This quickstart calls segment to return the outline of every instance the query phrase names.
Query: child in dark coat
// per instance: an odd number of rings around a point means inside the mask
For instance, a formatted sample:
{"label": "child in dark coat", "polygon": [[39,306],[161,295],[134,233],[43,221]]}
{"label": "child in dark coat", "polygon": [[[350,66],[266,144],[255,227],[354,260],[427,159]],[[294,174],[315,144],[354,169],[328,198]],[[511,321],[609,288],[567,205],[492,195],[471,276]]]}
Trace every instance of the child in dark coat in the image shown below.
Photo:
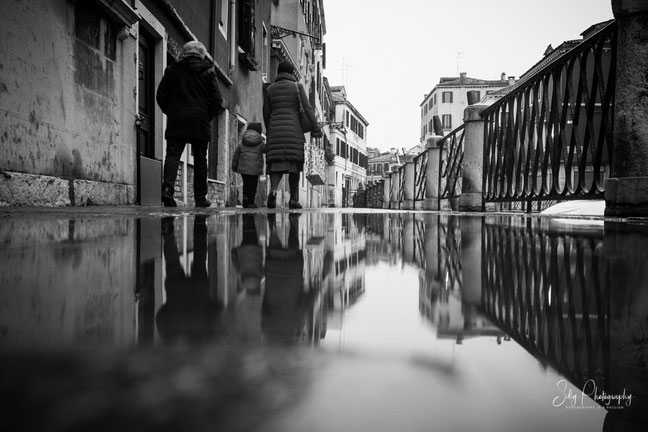
{"label": "child in dark coat", "polygon": [[262,128],[261,124],[253,122],[248,124],[247,130],[243,133],[241,141],[234,153],[232,161],[232,171],[240,173],[243,180],[243,197],[242,204],[244,208],[256,208],[255,199],[259,176],[264,174],[264,159],[265,145],[261,136]]}

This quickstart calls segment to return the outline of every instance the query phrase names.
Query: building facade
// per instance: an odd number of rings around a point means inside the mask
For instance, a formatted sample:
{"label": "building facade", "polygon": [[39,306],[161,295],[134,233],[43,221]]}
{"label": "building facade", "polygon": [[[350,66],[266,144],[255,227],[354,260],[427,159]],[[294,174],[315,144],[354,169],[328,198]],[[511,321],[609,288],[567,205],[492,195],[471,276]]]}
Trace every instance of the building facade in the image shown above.
{"label": "building facade", "polygon": [[331,109],[332,117],[326,123],[324,131],[335,155],[332,163],[328,170],[328,205],[336,207],[347,207],[352,206],[352,198],[356,191],[366,188],[368,159],[367,154],[367,130],[369,123],[351,103],[348,99],[344,86],[330,86],[332,105]]}
{"label": "building facade", "polygon": [[[324,79],[323,74],[326,62],[323,38],[326,32],[325,18],[323,0],[274,0],[272,7],[272,43],[270,71],[268,77],[268,83],[274,82],[279,62],[286,60],[292,62],[297,72],[298,80],[305,88],[317,119],[322,125],[326,120],[326,114],[323,105]],[[304,171],[301,176],[299,186],[299,201],[305,207],[320,207],[326,204],[326,189],[325,140],[312,138],[310,134],[306,134]],[[277,199],[277,206],[287,206],[289,197],[287,178],[283,178],[278,186]]]}
{"label": "building facade", "polygon": [[[189,40],[200,40],[206,47],[216,69],[223,98],[223,110],[212,123],[212,139],[208,153],[209,199],[217,206],[235,205],[239,199],[241,178],[230,170],[231,157],[247,122],[262,122],[263,85],[271,80],[277,57],[275,21],[316,37],[292,38],[284,43],[297,66],[316,106],[323,65],[322,37],[325,31],[321,1],[259,0],[96,0],[87,1],[47,0],[36,3],[25,0],[17,0],[4,5],[0,18],[0,68],[0,113],[3,117],[3,131],[0,138],[0,205],[78,206],[83,205],[161,204],[161,178],[165,147],[164,132],[166,119],[155,102],[155,92],[167,65],[174,61],[182,45]],[[191,149],[186,148],[176,187],[176,198],[193,206],[193,164]]]}
{"label": "building facade", "polygon": [[[488,93],[510,85],[515,82],[514,77],[507,78],[503,73],[500,80],[486,80],[467,77],[466,73],[462,72],[459,77],[441,77],[438,84],[433,88],[431,92],[425,95],[423,101],[420,105],[421,113],[421,127],[420,142],[424,145],[428,138],[440,132],[444,135],[463,124],[463,113],[468,104],[468,91],[478,91],[477,101]],[[437,115],[440,121],[439,130],[435,131],[434,120]]]}

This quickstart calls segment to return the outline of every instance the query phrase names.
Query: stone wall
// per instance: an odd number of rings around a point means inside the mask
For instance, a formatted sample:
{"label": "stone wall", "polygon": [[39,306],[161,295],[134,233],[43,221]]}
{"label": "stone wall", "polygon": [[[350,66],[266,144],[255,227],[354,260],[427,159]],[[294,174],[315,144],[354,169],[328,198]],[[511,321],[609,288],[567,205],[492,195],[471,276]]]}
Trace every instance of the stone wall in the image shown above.
{"label": "stone wall", "polygon": [[0,138],[0,172],[4,174],[0,183],[0,203],[7,205],[31,205],[132,204],[135,199],[135,111],[136,65],[134,61],[138,40],[126,32],[124,39],[116,37],[122,27],[110,18],[104,10],[84,2],[72,2],[61,0],[47,0],[37,3],[17,0],[5,3],[0,18],[0,114],[3,126]]}

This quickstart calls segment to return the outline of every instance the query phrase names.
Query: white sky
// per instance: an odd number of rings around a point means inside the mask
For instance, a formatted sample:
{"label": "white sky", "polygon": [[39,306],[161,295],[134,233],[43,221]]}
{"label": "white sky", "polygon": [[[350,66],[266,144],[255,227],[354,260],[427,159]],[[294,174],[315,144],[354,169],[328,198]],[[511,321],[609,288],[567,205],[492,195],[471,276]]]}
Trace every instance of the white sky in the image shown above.
{"label": "white sky", "polygon": [[425,93],[429,93],[442,76],[458,76],[458,71],[465,72],[472,78],[499,79],[502,72],[518,77],[540,60],[547,46],[551,44],[555,47],[565,40],[580,39],[580,34],[592,24],[613,18],[610,0],[397,0],[324,0],[326,25],[327,63],[325,73],[331,86],[345,85],[349,100],[368,121],[368,146],[382,149],[411,147],[419,143],[420,129],[420,107]]}

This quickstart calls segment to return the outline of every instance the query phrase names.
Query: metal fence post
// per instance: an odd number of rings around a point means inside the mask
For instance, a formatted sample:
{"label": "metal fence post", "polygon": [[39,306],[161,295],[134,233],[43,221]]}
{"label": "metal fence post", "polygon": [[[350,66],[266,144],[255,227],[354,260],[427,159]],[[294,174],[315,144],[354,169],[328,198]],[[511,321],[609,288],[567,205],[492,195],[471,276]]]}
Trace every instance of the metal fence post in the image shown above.
{"label": "metal fence post", "polygon": [[415,187],[415,162],[406,162],[401,169],[404,169],[404,196],[402,205],[402,209],[410,210],[414,209]]}
{"label": "metal fence post", "polygon": [[444,138],[441,136],[432,136],[427,141],[425,152],[426,150],[428,152],[427,159],[426,182],[426,197],[423,204],[423,208],[426,210],[439,210],[439,198],[440,194],[439,187],[440,155],[441,149],[439,145],[440,141]]}
{"label": "metal fence post", "polygon": [[606,181],[605,186],[606,216],[648,216],[648,106],[645,102],[648,86],[645,74],[648,69],[648,40],[645,36],[648,32],[648,5],[645,1],[633,0],[612,0],[612,8],[618,27],[613,147],[611,178]]}
{"label": "metal fence post", "polygon": [[483,211],[484,207],[483,190],[483,177],[484,133],[485,121],[480,115],[487,106],[476,104],[467,107],[464,111],[464,121],[465,125],[464,134],[464,150],[462,183],[461,194],[459,198],[459,211]]}

